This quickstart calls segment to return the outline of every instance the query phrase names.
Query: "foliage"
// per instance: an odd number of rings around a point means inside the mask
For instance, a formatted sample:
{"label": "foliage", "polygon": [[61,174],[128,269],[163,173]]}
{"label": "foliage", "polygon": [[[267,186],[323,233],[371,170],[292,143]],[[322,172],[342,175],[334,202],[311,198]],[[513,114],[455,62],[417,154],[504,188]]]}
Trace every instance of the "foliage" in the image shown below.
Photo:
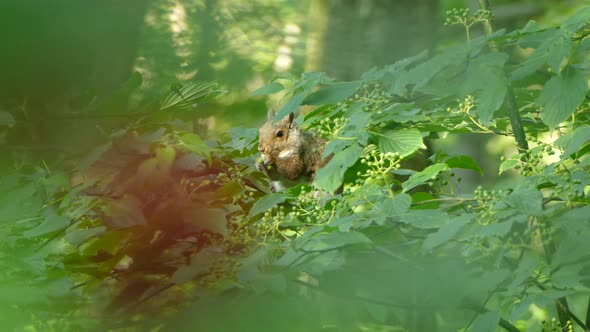
{"label": "foliage", "polygon": [[[299,120],[302,126],[330,139],[324,154],[335,154],[311,184],[301,184],[280,193],[270,193],[266,179],[254,166],[257,129],[237,127],[214,141],[190,131],[190,124],[177,119],[157,123],[138,121],[109,135],[106,142],[81,160],[89,169],[73,177],[64,167],[14,167],[0,178],[1,195],[0,218],[2,275],[0,313],[11,329],[33,331],[104,330],[144,331],[153,330],[332,331],[454,330],[495,331],[499,326],[510,331],[561,328],[586,325],[578,316],[590,295],[589,159],[588,38],[589,7],[573,15],[559,28],[539,29],[534,21],[513,32],[500,31],[447,49],[431,57],[424,53],[366,72],[358,82],[336,82],[322,73],[307,73],[293,82],[274,81],[256,93],[275,93],[287,88],[291,97],[278,112],[277,119],[306,104],[318,107]],[[498,171],[513,176],[503,188],[477,188],[472,195],[458,196],[455,168],[483,172],[471,156],[434,153],[429,166],[421,170],[407,169],[403,163],[425,150],[424,138],[441,138],[463,133],[511,136],[522,134],[511,126],[511,97],[515,100],[529,148],[504,160]],[[190,112],[199,99],[222,92],[213,85],[201,84],[175,88],[154,115]],[[532,49],[528,57],[520,58],[514,46]],[[554,141],[547,140],[551,133],[560,137]],[[108,321],[99,326],[94,318]]]}

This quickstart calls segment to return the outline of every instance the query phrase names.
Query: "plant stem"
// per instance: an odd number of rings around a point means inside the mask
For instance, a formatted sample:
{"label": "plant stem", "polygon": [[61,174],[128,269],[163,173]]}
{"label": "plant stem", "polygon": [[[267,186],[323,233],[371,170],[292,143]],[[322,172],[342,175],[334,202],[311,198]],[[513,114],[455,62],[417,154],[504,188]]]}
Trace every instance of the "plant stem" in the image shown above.
{"label": "plant stem", "polygon": [[[524,152],[528,150],[528,146],[518,107],[514,94],[513,88],[509,85],[507,87],[507,93],[505,99],[505,103],[514,135],[517,143],[519,152]],[[491,18],[484,21],[484,29],[487,37],[491,36],[494,32],[493,20]],[[480,9],[487,10],[491,10],[489,0],[478,0],[479,2]],[[489,45],[490,49],[494,52],[499,52],[496,44],[490,41]]]}
{"label": "plant stem", "polygon": [[506,330],[510,332],[521,332],[520,330],[509,322],[502,318],[501,317],[498,324]]}

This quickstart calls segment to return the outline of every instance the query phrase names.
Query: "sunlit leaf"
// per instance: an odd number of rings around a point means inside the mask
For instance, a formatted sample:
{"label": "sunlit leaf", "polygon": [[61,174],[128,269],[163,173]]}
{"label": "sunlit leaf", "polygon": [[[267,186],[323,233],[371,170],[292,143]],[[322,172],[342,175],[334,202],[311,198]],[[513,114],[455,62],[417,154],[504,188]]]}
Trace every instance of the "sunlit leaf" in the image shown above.
{"label": "sunlit leaf", "polygon": [[451,168],[456,168],[469,169],[477,172],[481,175],[483,175],[483,172],[479,166],[472,157],[463,155],[461,156],[455,156],[448,159],[444,162]]}
{"label": "sunlit leaf", "polygon": [[195,134],[191,133],[184,133],[178,136],[183,145],[183,147],[190,151],[200,155],[208,159],[209,163],[211,163],[211,147],[204,142],[201,137]]}
{"label": "sunlit leaf", "polygon": [[52,208],[47,208],[42,211],[41,216],[43,218],[41,222],[38,226],[24,232],[23,235],[28,238],[33,237],[45,235],[66,228],[70,223],[70,219],[67,217],[62,215],[58,215],[56,211]]}
{"label": "sunlit leaf", "polygon": [[403,157],[411,154],[415,152],[419,149],[425,149],[426,147],[423,142],[422,134],[416,129],[404,129],[402,130],[397,130],[380,133],[375,132],[371,133],[377,140],[377,144],[382,152],[391,152],[400,154]]}
{"label": "sunlit leaf", "polygon": [[258,89],[252,93],[252,96],[256,96],[272,94],[279,92],[285,89],[283,85],[281,83],[274,81]]}
{"label": "sunlit leaf", "polygon": [[501,162],[499,169],[499,174],[501,174],[508,170],[513,169],[518,165],[519,165],[519,160],[517,159],[507,159]]}
{"label": "sunlit leaf", "polygon": [[172,87],[170,93],[162,101],[160,105],[160,111],[169,111],[174,110],[183,111],[189,111],[194,109],[197,105],[199,103],[211,97],[218,96],[226,91],[222,89],[215,83],[211,83],[202,82],[198,83],[187,83],[183,85]]}
{"label": "sunlit leaf", "polygon": [[337,103],[342,101],[353,94],[360,86],[362,82],[339,82],[337,83],[331,83],[320,87],[320,89],[310,94],[303,100],[302,105],[315,105],[332,104]]}
{"label": "sunlit leaf", "polygon": [[569,117],[576,111],[576,107],[582,103],[588,91],[587,78],[584,73],[570,66],[560,74],[562,75],[552,77],[547,83],[536,101],[539,106],[543,107],[541,118],[550,128],[554,128]]}
{"label": "sunlit leaf", "polygon": [[268,211],[279,204],[284,202],[286,198],[283,193],[273,193],[266,196],[256,201],[250,210],[248,217],[250,218],[257,215]]}
{"label": "sunlit leaf", "polygon": [[402,184],[403,192],[406,192],[420,185],[424,184],[428,181],[435,178],[439,173],[447,170],[450,168],[446,164],[442,163],[438,163],[429,166],[420,172],[414,174],[410,176],[408,180],[407,180]]}
{"label": "sunlit leaf", "polygon": [[334,192],[341,185],[344,178],[344,174],[348,168],[354,164],[360,156],[362,152],[362,147],[358,144],[354,144],[335,154],[334,156],[327,165],[317,171],[315,180],[316,186],[329,192]]}
{"label": "sunlit leaf", "polygon": [[564,157],[568,157],[574,154],[583,146],[590,141],[590,126],[585,125],[575,129],[573,132],[568,133],[557,140],[555,142],[556,145],[564,149]]}

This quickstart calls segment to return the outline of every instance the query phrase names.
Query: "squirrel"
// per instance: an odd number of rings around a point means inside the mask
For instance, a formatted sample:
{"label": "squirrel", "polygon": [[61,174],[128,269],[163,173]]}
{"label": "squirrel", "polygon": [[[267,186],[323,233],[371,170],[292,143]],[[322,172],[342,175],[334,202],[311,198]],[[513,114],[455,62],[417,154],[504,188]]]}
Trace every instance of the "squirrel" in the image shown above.
{"label": "squirrel", "polygon": [[258,149],[261,153],[261,157],[256,164],[257,169],[263,172],[271,181],[271,191],[275,192],[284,190],[285,188],[301,182],[308,182],[314,180],[316,171],[330,160],[332,156],[322,159],[323,152],[327,142],[323,139],[315,136],[311,133],[301,130],[294,121],[294,112],[273,124],[276,114],[270,109],[267,114],[267,121],[259,130],[259,142]]}

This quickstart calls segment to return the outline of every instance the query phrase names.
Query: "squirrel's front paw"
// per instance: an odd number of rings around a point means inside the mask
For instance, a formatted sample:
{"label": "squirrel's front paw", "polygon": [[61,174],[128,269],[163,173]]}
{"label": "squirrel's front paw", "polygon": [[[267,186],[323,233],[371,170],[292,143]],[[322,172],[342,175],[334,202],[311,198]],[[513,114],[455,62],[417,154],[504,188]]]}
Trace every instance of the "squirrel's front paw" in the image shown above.
{"label": "squirrel's front paw", "polygon": [[255,164],[257,169],[258,170],[266,173],[268,170],[267,166],[264,163],[263,159],[261,158],[259,158],[256,162]]}

